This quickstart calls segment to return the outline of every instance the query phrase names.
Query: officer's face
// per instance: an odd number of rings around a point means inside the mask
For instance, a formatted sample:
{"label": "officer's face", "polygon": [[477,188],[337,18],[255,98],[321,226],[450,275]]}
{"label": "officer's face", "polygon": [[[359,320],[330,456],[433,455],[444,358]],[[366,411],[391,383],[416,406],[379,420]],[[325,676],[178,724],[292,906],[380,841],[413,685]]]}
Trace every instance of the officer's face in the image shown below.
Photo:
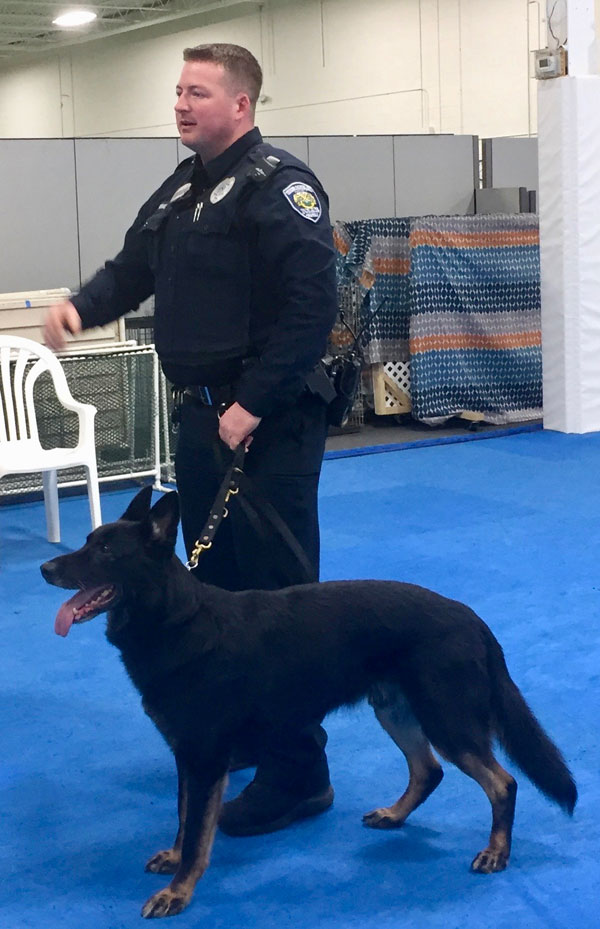
{"label": "officer's face", "polygon": [[211,62],[189,61],[184,64],[176,90],[177,100],[175,107],[177,127],[183,144],[197,153],[206,161],[217,156],[252,126],[248,122],[248,98],[246,94],[234,92],[229,84],[222,66]]}

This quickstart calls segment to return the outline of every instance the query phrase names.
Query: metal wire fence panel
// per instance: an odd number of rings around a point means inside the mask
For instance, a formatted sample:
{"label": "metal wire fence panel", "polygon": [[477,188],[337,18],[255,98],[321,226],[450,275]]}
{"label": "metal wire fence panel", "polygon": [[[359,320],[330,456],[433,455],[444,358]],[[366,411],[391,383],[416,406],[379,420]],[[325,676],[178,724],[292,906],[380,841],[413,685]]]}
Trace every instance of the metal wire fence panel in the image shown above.
{"label": "metal wire fence panel", "polygon": [[[176,442],[176,434],[172,424],[171,416],[173,407],[173,399],[170,387],[164,375],[160,369],[159,376],[158,398],[160,427],[160,480],[167,483],[175,481],[174,453]],[[139,345],[153,346],[154,340],[154,315],[141,315],[124,318],[125,331],[127,338],[135,340]]]}
{"label": "metal wire fence panel", "polygon": [[[340,314],[329,336],[328,351],[332,356],[343,354],[352,347],[354,339],[348,327],[356,334],[361,330],[361,310],[364,298],[364,294],[356,280],[343,280],[338,279],[337,293],[338,311],[342,313],[348,326],[342,324]],[[356,431],[364,422],[365,397],[364,379],[360,386],[347,422],[344,428],[348,431]]]}
{"label": "metal wire fence panel", "polygon": [[153,345],[154,341],[154,315],[147,316],[138,316],[126,317],[124,320],[126,338],[135,340],[140,345]]}
{"label": "metal wire fence panel", "polygon": [[[155,420],[158,410],[155,382],[155,353],[151,346],[134,346],[118,350],[62,355],[61,362],[73,397],[96,407],[95,434],[99,478],[134,476],[156,468]],[[57,400],[50,376],[44,373],[37,380],[34,391],[40,441],[43,447],[73,447],[77,443],[78,425],[77,416],[64,408]],[[42,489],[41,473],[7,475],[0,485],[0,495],[19,493]],[[58,471],[59,485],[84,480],[83,467]]]}

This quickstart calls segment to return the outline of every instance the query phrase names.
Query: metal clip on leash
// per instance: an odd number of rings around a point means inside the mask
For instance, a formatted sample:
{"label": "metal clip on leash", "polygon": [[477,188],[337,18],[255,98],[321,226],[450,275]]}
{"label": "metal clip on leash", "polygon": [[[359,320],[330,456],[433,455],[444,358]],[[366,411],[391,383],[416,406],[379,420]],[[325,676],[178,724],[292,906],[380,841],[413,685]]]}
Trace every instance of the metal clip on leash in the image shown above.
{"label": "metal clip on leash", "polygon": [[181,408],[183,401],[185,389],[174,385],[171,385],[171,391],[173,402],[171,413],[171,426],[174,434],[178,431],[181,419]]}
{"label": "metal clip on leash", "polygon": [[193,547],[189,560],[186,564],[186,568],[191,571],[197,567],[199,558],[203,551],[210,549],[215,535],[223,519],[227,517],[229,512],[226,505],[232,496],[236,495],[239,491],[240,479],[243,473],[243,466],[246,449],[245,443],[241,442],[234,451],[233,461],[223,480],[210,512],[209,517],[199,537]]}

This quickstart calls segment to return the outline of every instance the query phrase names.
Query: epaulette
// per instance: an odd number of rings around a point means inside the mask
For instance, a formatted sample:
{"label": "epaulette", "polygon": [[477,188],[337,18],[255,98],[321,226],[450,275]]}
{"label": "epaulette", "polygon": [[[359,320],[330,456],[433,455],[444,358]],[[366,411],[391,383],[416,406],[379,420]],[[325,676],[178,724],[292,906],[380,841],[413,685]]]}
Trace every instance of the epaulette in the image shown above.
{"label": "epaulette", "polygon": [[260,158],[249,170],[246,176],[258,184],[260,184],[267,180],[270,175],[277,169],[282,160],[273,155],[267,155]]}

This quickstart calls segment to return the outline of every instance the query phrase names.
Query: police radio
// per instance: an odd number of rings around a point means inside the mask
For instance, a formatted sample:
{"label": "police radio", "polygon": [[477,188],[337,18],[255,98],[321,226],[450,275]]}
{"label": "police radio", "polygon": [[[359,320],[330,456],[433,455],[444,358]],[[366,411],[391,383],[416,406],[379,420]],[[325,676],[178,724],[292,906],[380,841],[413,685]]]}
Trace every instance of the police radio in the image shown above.
{"label": "police radio", "polygon": [[357,335],[347,322],[343,310],[339,312],[340,321],[351,334],[353,342],[348,350],[340,354],[324,356],[307,378],[306,385],[311,392],[320,396],[327,403],[327,423],[332,426],[344,426],[347,422],[358,392],[364,360],[364,337],[373,321],[387,301],[384,297]]}

